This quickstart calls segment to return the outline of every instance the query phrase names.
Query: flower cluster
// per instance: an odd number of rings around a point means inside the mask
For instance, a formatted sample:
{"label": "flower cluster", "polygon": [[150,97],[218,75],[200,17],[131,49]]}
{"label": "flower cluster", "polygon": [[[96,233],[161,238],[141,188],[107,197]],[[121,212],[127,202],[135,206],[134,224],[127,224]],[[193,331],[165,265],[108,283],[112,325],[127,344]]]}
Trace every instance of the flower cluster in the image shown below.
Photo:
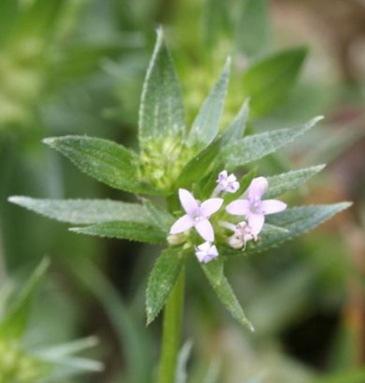
{"label": "flower cluster", "polygon": [[240,186],[235,175],[224,170],[218,174],[217,185],[213,192],[213,197],[201,202],[194,197],[192,193],[185,189],[179,189],[179,200],[186,214],[179,218],[172,226],[170,230],[170,243],[176,243],[175,239],[177,235],[187,232],[194,227],[200,237],[206,241],[195,248],[195,253],[199,261],[203,263],[207,263],[219,255],[215,242],[215,234],[214,225],[210,220],[212,215],[219,212],[223,206],[225,212],[232,216],[236,216],[241,217],[238,222],[234,223],[221,219],[217,220],[218,225],[233,233],[224,240],[228,245],[235,249],[240,249],[245,248],[247,242],[252,240],[257,241],[259,235],[263,228],[266,215],[280,212],[286,209],[286,204],[281,201],[273,199],[263,200],[263,197],[268,188],[268,180],[264,177],[258,177],[253,179],[246,191],[242,196],[224,206],[224,199],[217,196],[226,193],[235,193],[239,190]]}

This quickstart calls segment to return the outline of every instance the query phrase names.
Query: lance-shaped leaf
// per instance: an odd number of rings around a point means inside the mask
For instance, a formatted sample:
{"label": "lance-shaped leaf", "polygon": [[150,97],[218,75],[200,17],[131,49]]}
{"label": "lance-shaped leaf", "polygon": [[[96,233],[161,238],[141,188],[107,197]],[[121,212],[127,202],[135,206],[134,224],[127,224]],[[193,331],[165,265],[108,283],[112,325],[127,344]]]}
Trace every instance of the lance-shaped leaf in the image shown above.
{"label": "lance-shaped leaf", "polygon": [[181,138],[185,133],[184,111],[180,87],[172,62],[170,55],[164,42],[162,29],[158,29],[157,34],[157,39],[153,54],[149,65],[143,87],[139,115],[139,137],[140,143],[142,150],[151,140],[155,141],[171,137]]}
{"label": "lance-shaped leaf", "polygon": [[44,259],[35,270],[26,283],[18,295],[13,301],[8,311],[0,322],[0,338],[18,338],[22,336],[26,328],[31,306],[35,292],[46,272],[49,266],[49,259]]}
{"label": "lance-shaped leaf", "polygon": [[242,138],[244,134],[247,124],[249,116],[250,108],[249,99],[244,101],[244,102],[240,110],[233,120],[229,127],[224,131],[222,139],[222,145],[228,145],[233,142]]}
{"label": "lance-shaped leaf", "polygon": [[206,264],[202,264],[203,270],[212,287],[219,299],[231,314],[241,325],[246,326],[252,331],[254,331],[254,327],[247,318],[241,306],[228,281],[224,275],[223,268],[223,261],[219,260],[215,260]]}
{"label": "lance-shaped leaf", "polygon": [[[218,137],[204,149],[189,161],[182,171],[177,181],[176,187],[188,187],[195,181],[199,180],[204,184],[207,180],[203,177],[208,174],[213,169],[220,169],[224,167],[220,154],[220,153],[229,148],[231,143],[236,141],[242,137],[247,123],[249,111],[249,102],[246,101],[230,126]],[[208,189],[211,185],[206,185]],[[212,179],[208,180],[211,184]]]}
{"label": "lance-shaped leaf", "polygon": [[188,163],[183,169],[177,181],[176,187],[188,187],[194,182],[200,179],[211,170],[214,166],[214,162],[218,155],[220,151],[222,143],[221,139],[217,139],[199,153],[191,160]]}
{"label": "lance-shaped leaf", "polygon": [[136,203],[130,203],[118,201],[95,199],[67,199],[63,200],[49,199],[38,199],[21,196],[14,196],[7,199],[13,203],[50,218],[63,222],[75,224],[89,224],[120,220],[123,221],[128,221],[146,223],[150,221],[149,215],[144,206]]}
{"label": "lance-shaped leaf", "polygon": [[219,130],[219,123],[222,113],[228,84],[230,69],[230,59],[228,57],[221,75],[219,79],[202,105],[193,123],[187,139],[187,144],[192,147],[196,147],[199,149],[203,149],[212,142],[217,135]]}
{"label": "lance-shaped leaf", "polygon": [[83,136],[63,136],[65,137],[49,138],[43,140],[46,144],[60,152],[67,157],[82,171],[88,175],[114,188],[135,193],[146,193],[150,192],[149,188],[141,184],[138,180],[138,159],[135,153],[118,144],[108,140]]}
{"label": "lance-shaped leaf", "polygon": [[184,255],[183,250],[179,247],[171,247],[164,250],[157,260],[153,267],[152,271],[149,277],[146,293],[146,302],[147,324],[150,324],[157,316],[165,304],[168,297],[178,278],[184,263]]}
{"label": "lance-shaped leaf", "polygon": [[244,165],[259,159],[267,155],[276,151],[280,148],[291,142],[309,130],[319,121],[324,117],[319,116],[311,120],[307,123],[297,128],[288,128],[275,130],[273,131],[256,134],[242,138],[226,148],[223,153],[228,168],[233,168]]}
{"label": "lance-shaped leaf", "polygon": [[149,216],[149,217],[154,223],[158,227],[165,232],[168,232],[172,224],[174,223],[175,219],[172,215],[165,210],[163,210],[160,208],[154,205],[151,201],[147,200],[144,201],[144,206],[146,211]]}
{"label": "lance-shaped leaf", "polygon": [[245,73],[242,80],[243,90],[244,94],[251,98],[251,109],[253,117],[265,115],[272,111],[276,107],[285,100],[293,86],[297,78],[307,53],[307,49],[302,47],[287,50],[271,55],[260,60],[253,64]]}
{"label": "lance-shaped leaf", "polygon": [[115,221],[113,222],[106,222],[89,226],[70,228],[70,231],[82,234],[110,238],[124,239],[146,243],[157,244],[165,242],[166,240],[167,233],[163,231],[158,227],[153,224],[149,224],[136,222]]}
{"label": "lance-shaped leaf", "polygon": [[259,241],[255,244],[249,243],[246,250],[249,254],[262,252],[272,247],[276,247],[283,242],[290,240],[313,229],[336,214],[351,206],[351,202],[342,202],[340,203],[325,205],[317,205],[298,207],[288,209],[282,212],[268,217],[268,221],[269,223],[287,230],[287,232],[278,230],[263,232]]}
{"label": "lance-shaped leaf", "polygon": [[265,198],[271,198],[276,197],[284,193],[292,190],[298,187],[304,183],[323,169],[326,165],[319,165],[287,172],[273,176],[267,178],[269,186],[268,190],[265,194]]}

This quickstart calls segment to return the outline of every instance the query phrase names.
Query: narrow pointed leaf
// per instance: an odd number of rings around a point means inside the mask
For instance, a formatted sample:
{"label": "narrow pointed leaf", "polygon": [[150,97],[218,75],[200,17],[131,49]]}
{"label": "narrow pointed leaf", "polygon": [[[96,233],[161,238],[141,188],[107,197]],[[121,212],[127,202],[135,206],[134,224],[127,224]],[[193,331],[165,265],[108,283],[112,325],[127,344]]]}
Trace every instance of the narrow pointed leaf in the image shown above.
{"label": "narrow pointed leaf", "polygon": [[214,166],[214,162],[220,152],[221,147],[222,143],[221,139],[217,139],[213,142],[194,157],[183,169],[177,181],[176,188],[181,187],[188,187],[194,182],[198,181],[203,178],[206,174],[210,172]]}
{"label": "narrow pointed leaf", "polygon": [[180,351],[178,357],[176,372],[176,376],[175,383],[187,383],[188,377],[188,362],[191,355],[192,347],[192,341],[188,340],[183,346]]}
{"label": "narrow pointed leaf", "polygon": [[44,276],[49,266],[49,259],[44,259],[35,270],[23,287],[18,296],[14,300],[5,316],[0,323],[0,338],[20,338],[25,332],[32,302],[33,300],[34,294],[40,282]]}
{"label": "narrow pointed leaf", "polygon": [[50,218],[63,222],[75,224],[91,224],[119,220],[146,223],[150,222],[149,216],[146,210],[142,205],[135,203],[130,203],[118,201],[95,199],[90,200],[86,199],[68,199],[64,200],[38,199],[21,196],[14,196],[9,198],[9,201],[13,203]]}
{"label": "narrow pointed leaf", "polygon": [[181,138],[185,133],[184,111],[180,87],[169,52],[164,42],[162,29],[157,30],[157,39],[153,54],[148,68],[142,92],[141,103],[139,114],[139,137],[141,148],[144,149],[151,140],[156,141],[170,137]]}
{"label": "narrow pointed leaf", "polygon": [[342,203],[323,205],[317,205],[298,207],[288,209],[279,214],[275,214],[267,218],[269,223],[287,230],[287,232],[282,231],[282,232],[276,230],[263,233],[259,241],[255,244],[249,243],[247,250],[246,250],[249,254],[262,252],[272,247],[276,247],[283,242],[290,240],[313,229],[336,214],[346,209],[352,205],[348,202],[342,202]]}
{"label": "narrow pointed leaf", "polygon": [[71,228],[70,231],[82,234],[109,238],[126,239],[128,240],[142,242],[155,244],[164,243],[166,240],[167,233],[163,231],[158,227],[152,224],[132,222],[115,221],[113,222],[107,222],[84,227]]}
{"label": "narrow pointed leaf", "polygon": [[249,98],[243,104],[239,112],[230,125],[223,133],[222,142],[223,145],[228,145],[233,142],[242,138],[246,129],[247,124],[249,116],[250,107],[249,106]]}
{"label": "narrow pointed leaf", "polygon": [[242,80],[243,90],[244,94],[251,98],[251,108],[253,117],[263,116],[270,112],[287,98],[289,92],[295,83],[307,53],[307,49],[301,47],[286,50],[266,57],[251,65],[245,73]]}
{"label": "narrow pointed leaf", "polygon": [[138,181],[138,160],[135,153],[118,144],[108,140],[83,136],[63,136],[65,137],[49,138],[45,139],[44,142],[64,155],[72,161],[81,171],[103,183],[114,188],[136,193],[149,193],[150,189]]}
{"label": "narrow pointed leaf", "polygon": [[184,263],[184,257],[183,250],[179,247],[171,247],[164,250],[157,260],[153,267],[152,271],[149,277],[146,293],[146,302],[147,324],[150,324],[157,316],[165,304],[168,297],[177,280],[178,277]]}
{"label": "narrow pointed leaf", "polygon": [[168,232],[175,219],[172,215],[165,210],[163,210],[154,205],[151,201],[147,200],[145,201],[144,202],[144,206],[146,211],[149,216],[149,217],[154,223],[158,227],[165,232]]}
{"label": "narrow pointed leaf", "polygon": [[194,121],[187,140],[187,144],[192,147],[196,147],[201,150],[211,143],[217,135],[219,130],[219,123],[223,110],[224,102],[227,90],[230,70],[230,59],[228,58],[221,75],[219,79],[204,102],[197,115]]}
{"label": "narrow pointed leaf", "polygon": [[47,356],[51,359],[56,360],[59,358],[70,356],[77,353],[93,348],[99,343],[98,338],[94,336],[89,336],[91,337],[84,338],[69,342],[45,348],[41,348],[40,350],[35,350],[34,353],[38,355],[43,355]]}
{"label": "narrow pointed leaf", "polygon": [[324,169],[325,165],[319,165],[287,172],[267,178],[269,186],[268,190],[265,194],[265,198],[271,198],[276,197],[284,193],[292,190],[300,186],[313,176],[320,172],[320,171]]}
{"label": "narrow pointed leaf", "polygon": [[246,326],[252,331],[254,331],[254,327],[250,322],[245,315],[243,310],[239,302],[223,272],[223,262],[219,260],[215,260],[217,261],[212,261],[202,266],[204,272],[212,287],[219,299],[231,314],[241,325]]}
{"label": "narrow pointed leaf", "polygon": [[238,140],[224,150],[223,155],[226,161],[228,168],[233,168],[244,165],[257,160],[267,155],[276,151],[280,148],[291,142],[312,128],[316,123],[322,119],[322,117],[316,117],[298,128],[286,128],[247,136],[240,140]]}

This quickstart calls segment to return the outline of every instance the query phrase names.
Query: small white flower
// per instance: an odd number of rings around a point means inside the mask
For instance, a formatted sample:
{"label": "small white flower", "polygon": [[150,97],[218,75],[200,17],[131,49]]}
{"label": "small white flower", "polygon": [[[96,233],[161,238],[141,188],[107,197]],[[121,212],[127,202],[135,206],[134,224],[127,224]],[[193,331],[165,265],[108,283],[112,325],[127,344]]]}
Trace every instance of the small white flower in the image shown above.
{"label": "small white flower", "polygon": [[214,230],[209,220],[210,216],[219,210],[223,203],[223,199],[219,198],[211,198],[201,203],[197,200],[194,197],[187,189],[179,189],[179,198],[182,206],[186,213],[185,215],[181,217],[174,223],[170,229],[170,235],[178,234],[186,231],[193,227],[194,227],[201,237],[205,240],[210,242],[214,242]]}
{"label": "small white flower", "polygon": [[251,240],[257,240],[257,237],[250,227],[247,222],[243,221],[239,223],[234,227],[234,234],[229,238],[228,239],[228,243],[231,247],[236,249],[240,249],[246,246],[246,243]]}
{"label": "small white flower", "polygon": [[207,241],[197,247],[196,248],[195,253],[198,259],[201,263],[207,263],[215,258],[219,255],[216,246]]}
{"label": "small white flower", "polygon": [[220,172],[216,181],[217,183],[217,192],[224,192],[233,193],[237,192],[240,186],[239,182],[238,182],[236,177],[233,173],[231,174],[227,174],[229,173],[225,170],[224,170]]}

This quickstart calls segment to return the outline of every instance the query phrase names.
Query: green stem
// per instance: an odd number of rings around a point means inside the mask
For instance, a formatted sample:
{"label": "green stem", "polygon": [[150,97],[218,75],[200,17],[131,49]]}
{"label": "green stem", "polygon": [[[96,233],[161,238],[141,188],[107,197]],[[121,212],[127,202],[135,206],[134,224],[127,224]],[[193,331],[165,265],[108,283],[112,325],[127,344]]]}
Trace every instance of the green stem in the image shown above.
{"label": "green stem", "polygon": [[185,273],[184,268],[180,273],[180,274],[174,287],[169,297],[164,310],[163,329],[161,352],[159,371],[158,383],[175,383],[175,375],[177,362],[177,358],[180,346],[181,330],[184,297]]}

